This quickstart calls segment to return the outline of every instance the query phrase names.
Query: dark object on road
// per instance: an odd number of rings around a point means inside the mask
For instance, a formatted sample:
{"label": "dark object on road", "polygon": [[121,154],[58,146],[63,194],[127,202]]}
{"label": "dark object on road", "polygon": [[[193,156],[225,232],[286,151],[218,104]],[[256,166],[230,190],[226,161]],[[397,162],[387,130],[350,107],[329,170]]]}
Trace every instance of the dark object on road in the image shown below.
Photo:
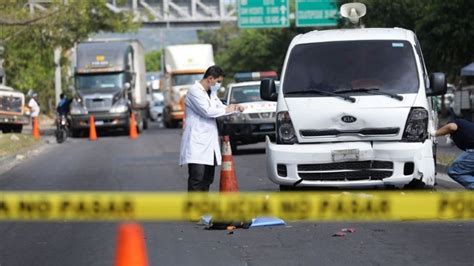
{"label": "dark object on road", "polygon": [[206,229],[211,230],[229,230],[230,226],[231,227],[234,229],[240,228],[244,229],[248,229],[250,227],[251,223],[252,222],[236,221],[224,221],[222,222],[211,222],[209,226],[206,226]]}
{"label": "dark object on road", "polygon": [[353,228],[344,228],[340,230],[342,231],[341,232],[355,233],[353,232],[357,231]]}
{"label": "dark object on road", "polygon": [[340,231],[335,233],[331,236],[336,237],[343,237],[347,234],[345,233]]}

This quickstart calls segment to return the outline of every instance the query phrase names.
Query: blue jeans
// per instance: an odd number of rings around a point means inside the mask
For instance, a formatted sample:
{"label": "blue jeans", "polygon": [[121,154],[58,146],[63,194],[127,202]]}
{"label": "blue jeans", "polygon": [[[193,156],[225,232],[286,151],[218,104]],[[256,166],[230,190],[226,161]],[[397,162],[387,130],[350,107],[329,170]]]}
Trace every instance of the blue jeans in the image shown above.
{"label": "blue jeans", "polygon": [[448,170],[448,175],[454,180],[463,186],[468,189],[474,189],[474,149],[468,149],[459,156],[451,165]]}

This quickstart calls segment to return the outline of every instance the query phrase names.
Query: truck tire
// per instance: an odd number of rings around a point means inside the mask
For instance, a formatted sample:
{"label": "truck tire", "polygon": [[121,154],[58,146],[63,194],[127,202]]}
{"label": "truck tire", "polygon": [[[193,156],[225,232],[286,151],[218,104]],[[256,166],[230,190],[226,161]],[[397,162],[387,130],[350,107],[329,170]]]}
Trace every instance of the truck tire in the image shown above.
{"label": "truck tire", "polygon": [[172,126],[170,122],[170,118],[168,117],[169,115],[168,108],[165,108],[163,111],[163,123],[166,129],[167,128],[171,128]]}
{"label": "truck tire", "polygon": [[12,126],[12,131],[15,133],[21,133],[23,128],[23,125],[14,125],[16,126]]}
{"label": "truck tire", "polygon": [[145,118],[143,120],[143,129],[146,130],[149,128],[148,120],[149,119]]}
{"label": "truck tire", "polygon": [[1,129],[3,134],[7,133],[11,133],[12,131],[12,126],[8,124],[4,125],[3,125]]}
{"label": "truck tire", "polygon": [[71,129],[71,136],[74,138],[79,138],[83,136],[83,130],[79,129]]}

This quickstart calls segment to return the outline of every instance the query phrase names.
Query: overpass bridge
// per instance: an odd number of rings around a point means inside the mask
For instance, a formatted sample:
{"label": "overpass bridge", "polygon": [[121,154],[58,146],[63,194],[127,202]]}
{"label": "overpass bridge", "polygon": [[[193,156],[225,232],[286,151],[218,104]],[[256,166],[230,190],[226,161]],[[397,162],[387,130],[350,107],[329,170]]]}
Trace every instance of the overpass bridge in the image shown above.
{"label": "overpass bridge", "polygon": [[[226,22],[237,21],[237,15],[236,8],[237,0],[107,0],[107,7],[115,13],[130,11],[134,13],[136,21],[142,22],[145,27],[165,27],[169,28],[184,27],[199,28],[218,27],[221,22]],[[29,0],[28,5],[32,14],[37,10],[46,10],[54,0]],[[60,0],[65,4],[70,0]]]}

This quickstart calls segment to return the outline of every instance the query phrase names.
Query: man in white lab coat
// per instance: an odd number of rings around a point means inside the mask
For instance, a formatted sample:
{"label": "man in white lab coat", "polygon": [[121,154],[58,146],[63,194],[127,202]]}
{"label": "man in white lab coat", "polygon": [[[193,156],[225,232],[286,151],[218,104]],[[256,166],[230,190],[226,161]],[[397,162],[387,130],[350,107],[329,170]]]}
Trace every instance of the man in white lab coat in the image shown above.
{"label": "man in white lab coat", "polygon": [[243,111],[243,107],[238,105],[232,104],[227,106],[222,103],[216,94],[219,89],[225,75],[224,71],[219,66],[211,66],[207,70],[201,80],[196,82],[187,92],[185,103],[186,108],[185,117],[186,122],[182,138],[180,152],[180,165],[188,164],[188,191],[208,191],[214,179],[215,165],[221,165],[221,155],[220,151],[216,118],[234,112]]}
{"label": "man in white lab coat", "polygon": [[30,115],[31,119],[32,127],[34,127],[34,119],[38,119],[38,117],[40,113],[40,107],[38,103],[38,94],[33,92],[32,91],[31,97],[27,105],[30,111]]}

